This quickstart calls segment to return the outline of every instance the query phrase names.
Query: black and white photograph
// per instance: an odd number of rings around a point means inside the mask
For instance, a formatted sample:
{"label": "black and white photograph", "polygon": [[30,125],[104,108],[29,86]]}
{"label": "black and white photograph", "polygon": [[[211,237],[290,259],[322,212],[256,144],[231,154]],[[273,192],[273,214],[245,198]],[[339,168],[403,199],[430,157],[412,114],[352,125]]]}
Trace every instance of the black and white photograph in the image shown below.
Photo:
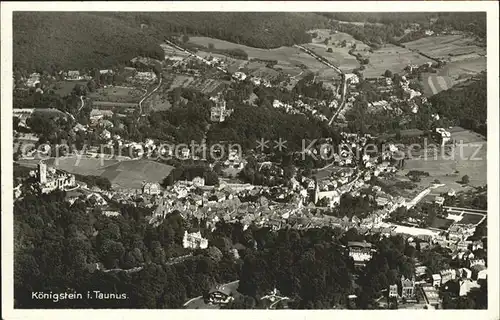
{"label": "black and white photograph", "polygon": [[[173,316],[165,310],[160,318],[184,318],[192,309],[218,310],[216,315],[235,317],[224,310],[266,311],[260,316],[281,318],[303,310],[362,310],[361,318],[376,310],[385,310],[388,317],[417,314],[423,318],[449,316],[448,310],[461,310],[454,319],[498,319],[498,154],[498,5],[493,2],[424,2],[408,4],[393,2],[315,2],[270,2],[267,10],[262,2],[200,2],[2,3],[2,285],[5,319],[41,318],[50,309],[183,309]],[[126,312],[115,318],[149,317]],[[300,313],[301,317],[316,318],[312,313]]]}

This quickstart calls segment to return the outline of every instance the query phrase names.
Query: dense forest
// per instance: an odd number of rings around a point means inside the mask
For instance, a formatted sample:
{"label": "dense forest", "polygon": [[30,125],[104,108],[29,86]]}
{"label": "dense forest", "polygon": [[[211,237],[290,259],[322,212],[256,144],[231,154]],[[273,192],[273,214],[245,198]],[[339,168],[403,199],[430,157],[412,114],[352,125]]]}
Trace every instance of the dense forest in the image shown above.
{"label": "dense forest", "polygon": [[165,37],[183,34],[208,36],[256,47],[271,48],[299,43],[310,42],[310,36],[305,31],[317,27],[326,27],[327,18],[311,13],[255,13],[221,12],[217,13],[199,12],[114,13],[110,12],[84,13],[25,12],[13,14],[13,29],[14,69],[54,71],[64,69],[106,68],[124,64],[135,56],[146,55],[163,61],[163,52],[159,45]]}
{"label": "dense forest", "polygon": [[442,30],[446,28],[462,31],[471,32],[482,38],[486,37],[486,14],[483,12],[417,12],[400,12],[396,15],[392,12],[338,12],[336,13],[319,13],[327,17],[336,20],[348,22],[364,22],[370,24],[382,24],[388,26],[401,28],[406,27],[412,23],[419,23],[422,27],[427,28],[431,27],[431,19],[438,19],[432,25],[432,30]]}
{"label": "dense forest", "polygon": [[454,122],[455,125],[459,125],[463,127],[477,132],[483,135],[487,136],[487,127],[486,123],[487,117],[487,88],[486,73],[484,72],[477,77],[477,78],[462,84],[453,87],[445,91],[440,92],[429,99],[432,104],[434,109],[441,115]]}
{"label": "dense forest", "polygon": [[91,68],[108,68],[118,65],[123,65],[135,56],[144,55],[163,60],[163,51],[159,46],[160,41],[142,30],[121,20],[110,17],[96,15],[92,13],[48,12],[14,12],[13,17],[13,65],[15,70],[46,71],[53,73],[65,69],[74,69],[81,70]]}
{"label": "dense forest", "polygon": [[[277,231],[252,225],[244,230],[242,223],[218,222],[214,231],[210,232],[204,220],[182,218],[175,210],[156,226],[148,223],[151,209],[113,203],[122,214],[114,218],[106,216],[88,200],[82,198],[71,205],[65,201],[65,193],[60,191],[40,196],[25,191],[24,197],[14,203],[14,282],[15,308],[180,308],[189,298],[204,295],[216,284],[240,280],[238,292],[242,297],[227,307],[232,308],[258,308],[262,297],[275,287],[290,299],[288,305],[295,309],[316,309],[353,307],[347,298],[348,294],[357,294],[354,307],[365,309],[379,308],[377,301],[389,284],[397,283],[402,275],[408,277],[414,274],[414,258],[429,266],[429,273],[450,267],[450,252],[439,247],[429,250],[412,247],[401,235],[381,239],[379,235],[361,235],[354,228],[345,232],[341,229],[328,227],[304,230],[284,229]],[[92,292],[96,290],[108,293],[127,294],[123,299],[104,300],[92,299],[50,301],[32,299],[31,292]],[[365,241],[375,244],[377,252],[362,273],[356,269],[345,248],[348,241]],[[210,246],[207,250],[189,250],[182,247],[183,231],[199,231],[209,240]],[[485,308],[486,290],[458,301],[451,296],[447,297],[447,306]]]}

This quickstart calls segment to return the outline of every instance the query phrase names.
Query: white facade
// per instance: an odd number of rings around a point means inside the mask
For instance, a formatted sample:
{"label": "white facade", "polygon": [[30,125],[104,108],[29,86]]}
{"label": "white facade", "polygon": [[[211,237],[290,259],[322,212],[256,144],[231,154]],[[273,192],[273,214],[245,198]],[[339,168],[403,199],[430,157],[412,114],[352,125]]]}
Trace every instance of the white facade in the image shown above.
{"label": "white facade", "polygon": [[189,234],[186,230],[183,239],[183,246],[184,248],[201,249],[206,249],[208,246],[208,240],[202,237],[201,233],[199,230],[198,232]]}

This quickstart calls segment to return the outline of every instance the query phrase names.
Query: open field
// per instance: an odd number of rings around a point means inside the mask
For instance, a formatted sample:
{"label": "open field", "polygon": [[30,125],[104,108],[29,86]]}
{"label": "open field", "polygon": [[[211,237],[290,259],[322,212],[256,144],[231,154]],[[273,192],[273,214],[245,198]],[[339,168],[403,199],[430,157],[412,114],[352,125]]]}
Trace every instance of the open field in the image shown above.
{"label": "open field", "polygon": [[382,76],[386,70],[390,70],[394,73],[400,73],[407,65],[412,64],[422,65],[430,60],[422,56],[407,49],[389,44],[387,44],[372,53],[362,53],[363,57],[367,57],[369,59],[369,63],[363,73],[366,78]]}
{"label": "open field", "polygon": [[93,101],[92,103],[93,107],[100,108],[111,108],[118,107],[137,108],[138,106],[138,102],[134,103],[130,102],[120,102],[102,101]]}
{"label": "open field", "polygon": [[[331,46],[332,45],[326,45],[323,43],[311,43],[303,46],[322,56],[327,59],[333,64],[337,66],[344,72],[349,73],[360,65],[356,58],[348,53],[349,48],[347,47],[344,48]],[[332,52],[327,52],[327,48],[332,48]],[[330,68],[327,70],[331,70]]]}
{"label": "open field", "polygon": [[87,81],[59,81],[55,83],[54,83],[53,87],[56,94],[59,95],[63,97],[71,94],[76,84],[78,84],[82,86],[86,86],[87,85]]}
{"label": "open field", "polygon": [[92,99],[100,101],[119,102],[138,102],[143,94],[144,96],[144,91],[131,87],[110,86],[106,88],[100,88],[93,92],[88,95]]}
{"label": "open field", "polygon": [[463,146],[458,145],[448,154],[443,154],[435,156],[429,151],[427,159],[422,155],[418,158],[409,159],[405,161],[405,168],[397,174],[404,175],[410,170],[418,170],[428,172],[430,177],[422,177],[422,181],[416,184],[423,186],[428,185],[437,179],[446,186],[433,190],[433,193],[447,192],[451,187],[458,192],[470,187],[463,185],[459,182],[464,174],[470,177],[470,186],[484,186],[487,182],[487,163],[486,159],[487,153],[487,147],[486,142],[482,136],[468,130],[463,129],[459,127],[454,127],[450,131],[453,140],[458,142],[463,140]]}
{"label": "open field", "polygon": [[56,159],[51,159],[46,161],[47,165],[52,166],[56,168],[70,173],[82,175],[100,175],[100,170],[105,167],[109,165],[115,164],[119,161],[113,160],[90,158],[84,156],[80,158],[76,156],[71,157],[64,157]]}
{"label": "open field", "polygon": [[[174,167],[151,160],[144,159],[136,160],[126,160],[122,161],[114,160],[84,157],[80,158],[74,156],[60,158],[56,160],[54,158],[46,160],[47,165],[52,166],[58,169],[71,173],[81,175],[91,175],[104,177],[110,180],[113,187],[127,189],[137,189],[141,187],[143,182],[156,182],[161,183],[164,178],[169,174]],[[22,166],[35,167],[39,160],[23,160],[19,162]]]}
{"label": "open field", "polygon": [[446,230],[454,223],[454,221],[449,219],[441,218],[436,217],[432,222],[433,223],[429,226],[431,227],[439,229]]}
{"label": "open field", "polygon": [[[349,50],[356,44],[356,52],[360,52],[362,54],[366,54],[370,47],[360,41],[354,39],[351,35],[343,33],[339,33],[330,34],[330,30],[324,29],[311,30],[319,36],[313,39],[312,43],[304,45],[308,48],[331,61],[335,65],[339,67],[342,71],[347,73],[360,66],[360,65],[356,58],[349,54]],[[346,46],[342,48],[341,43],[346,40]],[[331,48],[333,52],[327,52],[327,48]],[[326,39],[328,39],[328,44],[324,44]]]}
{"label": "open field", "polygon": [[448,76],[444,75],[432,74],[423,74],[423,80],[422,82],[424,90],[424,94],[427,96],[431,96],[447,89],[451,88],[454,84],[453,80]]}
{"label": "open field", "polygon": [[222,88],[228,84],[228,81],[221,80],[202,77],[195,77],[187,75],[181,74],[174,74],[176,75],[169,74],[168,76],[171,82],[169,87],[167,91],[171,90],[178,87],[192,89],[203,93],[209,95],[219,91]]}
{"label": "open field", "polygon": [[324,43],[325,39],[329,39],[329,45],[336,46],[340,46],[340,42],[346,41],[346,52],[350,49],[352,45],[356,44],[356,49],[359,51],[364,51],[369,49],[370,47],[361,41],[355,39],[350,35],[346,33],[338,32],[334,33],[330,33],[330,29],[315,29],[310,31],[310,33],[314,32],[317,33],[318,37],[313,39],[313,43]]}
{"label": "open field", "polygon": [[168,74],[169,78],[171,76],[173,77],[172,82],[170,86],[170,90],[171,89],[179,87],[188,87],[190,83],[194,81],[194,77],[192,76],[178,74],[174,75]]}
{"label": "open field", "polygon": [[485,217],[481,215],[464,213],[463,216],[462,220],[460,220],[459,224],[477,224]]}
{"label": "open field", "polygon": [[302,52],[298,49],[293,47],[282,47],[274,49],[267,49],[255,48],[209,37],[191,37],[189,41],[194,44],[201,45],[208,47],[209,44],[213,44],[216,49],[240,49],[246,52],[248,55],[249,61],[254,58],[266,60],[275,60],[278,62],[276,67],[282,68],[284,72],[292,75],[296,75],[302,71],[299,66],[304,65],[309,69],[314,72],[325,69],[325,66],[306,53]]}
{"label": "open field", "polygon": [[460,35],[444,35],[438,36],[428,37],[413,41],[404,43],[406,47],[413,50],[417,50],[427,55],[437,59],[443,59],[447,60],[453,58],[454,60],[459,59],[461,56],[470,58],[471,57],[475,57],[484,56],[486,53],[486,48],[480,47],[475,43],[474,39]]}
{"label": "open field", "polygon": [[141,188],[143,182],[154,182],[161,183],[163,179],[167,176],[174,167],[154,161],[142,159],[140,160],[135,160],[123,161],[104,167],[99,170],[100,176],[109,179],[113,187],[128,189],[136,189]]}

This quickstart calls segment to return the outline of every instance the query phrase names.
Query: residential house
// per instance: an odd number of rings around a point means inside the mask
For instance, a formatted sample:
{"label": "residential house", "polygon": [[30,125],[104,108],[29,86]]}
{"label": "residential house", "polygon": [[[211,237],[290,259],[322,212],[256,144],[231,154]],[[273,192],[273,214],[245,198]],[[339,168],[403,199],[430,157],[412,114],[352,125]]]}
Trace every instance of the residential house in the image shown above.
{"label": "residential house", "polygon": [[161,188],[159,184],[157,183],[144,182],[142,186],[142,190],[143,194],[153,195],[157,195],[160,194],[161,190]]}
{"label": "residential house", "polygon": [[389,295],[388,293],[389,298],[395,298],[399,297],[398,292],[398,285],[396,284],[394,284],[389,286]]}
{"label": "residential house", "polygon": [[424,285],[420,287],[420,291],[423,297],[426,304],[435,308],[439,307],[441,300],[440,302],[439,294],[437,290],[434,286],[426,285]]}
{"label": "residential house", "polygon": [[447,269],[440,271],[441,280],[441,284],[443,285],[447,283],[448,281],[455,280],[457,275],[457,274],[456,270],[452,269]]}
{"label": "residential house", "polygon": [[470,261],[469,259],[469,264],[468,264],[470,268],[475,267],[473,266],[480,265],[485,266],[486,264],[484,259],[471,259]]}
{"label": "residential house", "polygon": [[192,182],[193,186],[198,187],[203,187],[205,184],[205,179],[202,177],[196,176],[198,177],[193,178]]}
{"label": "residential house", "polygon": [[359,82],[359,77],[355,74],[345,74],[345,77],[346,81],[350,83],[351,84],[358,84]]}
{"label": "residential house", "polygon": [[152,81],[156,80],[157,77],[155,73],[153,72],[137,72],[134,77],[136,80],[143,81]]}
{"label": "residential house", "polygon": [[81,79],[80,72],[76,70],[72,70],[74,71],[68,71],[67,75],[66,80],[79,80]]}
{"label": "residential house", "polygon": [[246,79],[247,77],[245,73],[241,72],[236,72],[233,75],[232,74],[233,78],[239,81],[242,81]]}
{"label": "residential house", "polygon": [[435,199],[435,203],[441,206],[443,205],[445,200],[444,197],[438,196],[436,196]]}
{"label": "residential house", "polygon": [[102,139],[107,140],[111,139],[111,133],[107,130],[105,129],[101,132],[100,137]]}
{"label": "residential house", "polygon": [[432,286],[438,288],[441,286],[441,275],[439,274],[433,274],[432,277]]}

